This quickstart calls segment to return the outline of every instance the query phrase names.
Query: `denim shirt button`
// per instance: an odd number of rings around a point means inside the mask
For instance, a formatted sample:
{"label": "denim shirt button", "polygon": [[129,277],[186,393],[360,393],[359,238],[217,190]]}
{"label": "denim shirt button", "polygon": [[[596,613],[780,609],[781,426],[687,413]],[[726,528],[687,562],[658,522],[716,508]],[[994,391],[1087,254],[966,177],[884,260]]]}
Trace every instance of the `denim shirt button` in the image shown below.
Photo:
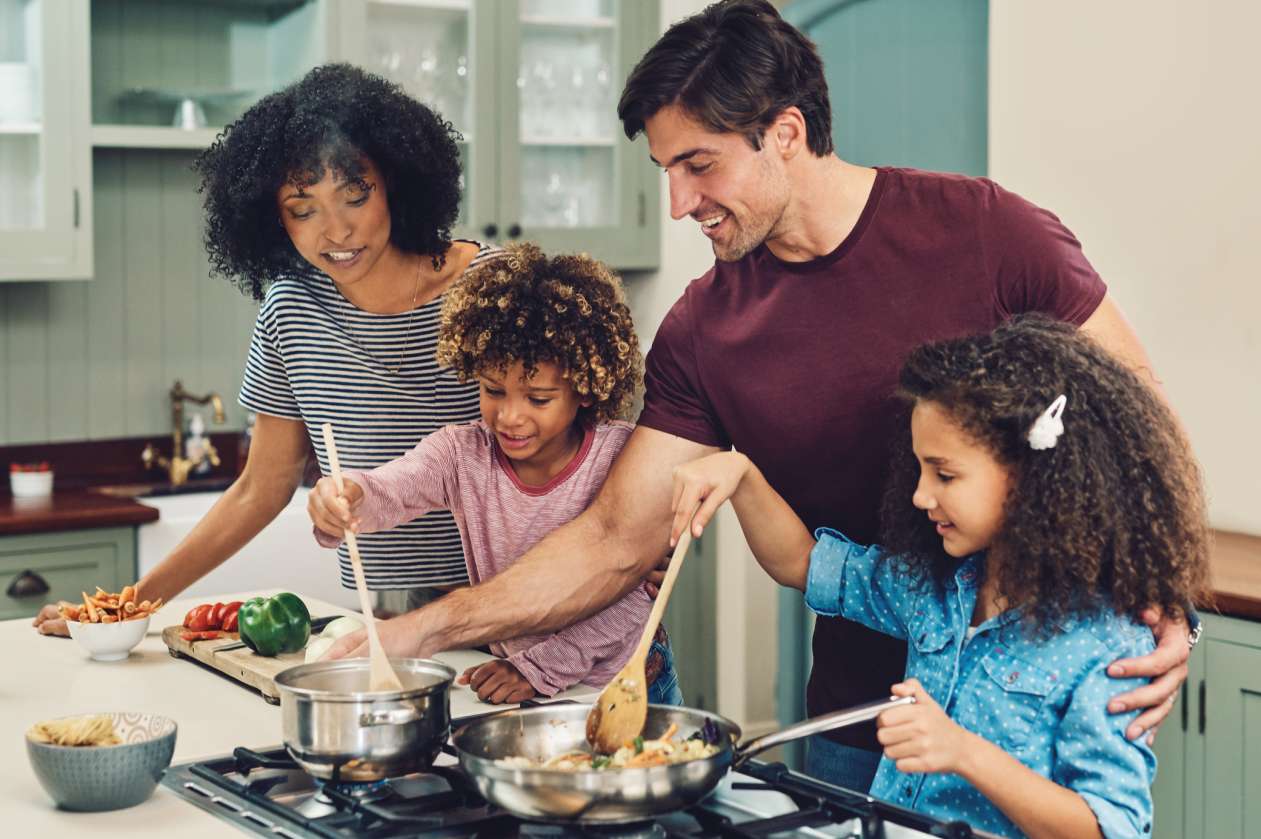
{"label": "denim shirt button", "polygon": [[904,788],[903,792],[906,797],[911,797],[913,793],[913,785],[907,784]]}

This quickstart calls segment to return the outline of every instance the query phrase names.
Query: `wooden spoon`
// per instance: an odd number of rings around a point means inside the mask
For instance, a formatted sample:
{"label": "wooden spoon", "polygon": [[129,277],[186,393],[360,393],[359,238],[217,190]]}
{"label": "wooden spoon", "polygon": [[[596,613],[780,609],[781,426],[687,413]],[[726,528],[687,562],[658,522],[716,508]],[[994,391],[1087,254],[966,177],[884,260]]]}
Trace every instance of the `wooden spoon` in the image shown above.
{"label": "wooden spoon", "polygon": [[646,660],[657,628],[662,617],[691,540],[691,518],[682,533],[672,555],[667,571],[637,647],[627,663],[603,690],[589,713],[586,724],[586,738],[598,753],[609,754],[641,735],[646,719],[648,702],[646,676]]}
{"label": "wooden spoon", "polygon": [[[370,662],[369,691],[401,691],[403,686],[384,651],[378,633],[354,532],[347,528],[343,533],[348,548],[361,609],[364,614],[369,643],[369,658]],[[339,494],[344,494],[344,487],[331,423],[325,423],[322,428],[332,477]]]}

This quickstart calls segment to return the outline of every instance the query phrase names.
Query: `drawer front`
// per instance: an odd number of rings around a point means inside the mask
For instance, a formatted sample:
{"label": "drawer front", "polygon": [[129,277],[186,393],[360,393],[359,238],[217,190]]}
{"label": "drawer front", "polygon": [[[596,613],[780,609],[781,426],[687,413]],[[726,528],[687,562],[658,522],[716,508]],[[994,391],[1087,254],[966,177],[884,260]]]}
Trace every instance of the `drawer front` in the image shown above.
{"label": "drawer front", "polygon": [[[93,593],[97,585],[109,591],[116,591],[135,580],[135,528],[103,528],[92,530],[0,537],[0,620],[34,616],[44,604],[61,600],[80,601],[82,592]],[[48,585],[46,593],[17,596],[8,592],[14,581],[28,571],[36,575]]]}

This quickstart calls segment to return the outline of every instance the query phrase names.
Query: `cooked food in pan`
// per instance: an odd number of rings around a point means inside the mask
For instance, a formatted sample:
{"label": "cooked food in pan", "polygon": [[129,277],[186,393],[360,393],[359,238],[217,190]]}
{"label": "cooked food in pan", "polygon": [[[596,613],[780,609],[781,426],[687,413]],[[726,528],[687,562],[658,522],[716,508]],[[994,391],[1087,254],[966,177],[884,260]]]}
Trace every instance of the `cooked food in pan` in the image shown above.
{"label": "cooked food in pan", "polygon": [[572,751],[544,759],[535,759],[523,756],[511,756],[497,760],[496,764],[510,768],[537,768],[561,771],[579,771],[624,768],[639,768],[672,764],[711,757],[720,751],[718,729],[709,720],[705,726],[687,739],[679,741],[674,739],[679,729],[673,722],[660,738],[653,739],[635,738],[610,755],[595,754],[587,751]]}

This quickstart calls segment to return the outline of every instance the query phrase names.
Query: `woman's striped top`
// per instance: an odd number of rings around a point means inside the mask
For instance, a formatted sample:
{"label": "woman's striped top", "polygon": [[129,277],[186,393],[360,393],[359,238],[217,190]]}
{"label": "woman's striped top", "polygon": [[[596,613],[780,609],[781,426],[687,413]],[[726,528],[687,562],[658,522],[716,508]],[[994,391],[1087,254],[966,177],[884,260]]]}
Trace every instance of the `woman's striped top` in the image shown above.
{"label": "woman's striped top", "polygon": [[[239,397],[240,405],[255,412],[304,422],[323,473],[330,473],[321,427],[326,421],[333,424],[341,468],[368,470],[404,455],[426,436],[449,424],[473,421],[480,417],[477,383],[460,383],[451,369],[438,367],[436,351],[443,295],[408,313],[374,314],[360,310],[344,298],[327,275],[313,268],[272,283],[259,310]],[[468,580],[459,532],[449,511],[436,511],[388,531],[360,536],[358,542],[369,589],[380,590],[461,584]],[[344,544],[338,550],[342,585],[352,589],[355,583]],[[481,244],[470,268],[502,254],[499,248]]]}

